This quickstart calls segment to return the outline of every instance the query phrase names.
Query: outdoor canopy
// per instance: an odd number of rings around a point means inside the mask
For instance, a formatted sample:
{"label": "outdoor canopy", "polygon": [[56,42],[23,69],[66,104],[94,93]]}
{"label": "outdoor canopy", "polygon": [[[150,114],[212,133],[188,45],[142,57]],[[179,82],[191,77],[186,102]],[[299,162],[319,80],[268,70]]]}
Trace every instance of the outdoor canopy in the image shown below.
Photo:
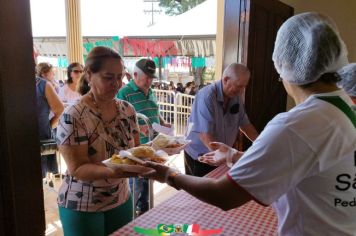
{"label": "outdoor canopy", "polygon": [[[216,44],[215,40],[216,34],[216,4],[216,0],[207,0],[190,10],[180,15],[168,17],[168,19],[157,23],[143,29],[138,29],[136,33],[131,33],[131,35],[125,36],[119,34],[113,35],[109,35],[118,32],[120,27],[118,24],[106,24],[111,28],[108,35],[100,35],[101,29],[96,36],[84,36],[83,39],[84,54],[85,56],[92,47],[101,45],[113,48],[119,51],[125,57],[133,57],[148,56],[152,57],[167,56],[182,56],[207,57],[215,55]],[[65,36],[58,35],[56,36],[48,36],[34,37],[34,53],[37,55],[52,57],[66,57],[67,49]],[[95,27],[92,27],[89,35],[95,35]]]}

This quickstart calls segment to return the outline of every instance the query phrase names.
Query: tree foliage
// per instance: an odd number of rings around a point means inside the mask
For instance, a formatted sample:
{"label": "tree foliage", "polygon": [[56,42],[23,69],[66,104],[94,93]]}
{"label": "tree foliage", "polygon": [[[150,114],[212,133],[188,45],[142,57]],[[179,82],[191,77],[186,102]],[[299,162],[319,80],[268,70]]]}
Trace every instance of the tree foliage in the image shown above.
{"label": "tree foliage", "polygon": [[193,8],[206,0],[160,0],[159,6],[165,8],[165,14],[172,16],[173,15],[178,15],[183,13]]}

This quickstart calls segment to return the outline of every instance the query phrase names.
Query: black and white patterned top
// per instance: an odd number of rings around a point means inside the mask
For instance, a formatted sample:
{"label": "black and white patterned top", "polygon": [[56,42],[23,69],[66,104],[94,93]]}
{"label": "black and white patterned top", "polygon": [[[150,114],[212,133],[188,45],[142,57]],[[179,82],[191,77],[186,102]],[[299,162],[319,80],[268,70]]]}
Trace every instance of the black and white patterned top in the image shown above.
{"label": "black and white patterned top", "polygon": [[[67,145],[71,146],[82,145],[88,145],[88,155],[91,162],[99,164],[104,160],[109,158],[115,153],[135,146],[134,135],[139,132],[136,113],[131,104],[121,100],[116,100],[118,116],[105,126],[111,131],[106,133],[104,125],[97,111],[90,107],[81,99],[79,102],[67,108],[61,118],[58,125],[57,132],[57,141],[58,145]],[[89,212],[105,211],[116,207],[126,202],[130,196],[130,191],[127,178],[112,180],[109,181],[105,179],[91,182],[85,182],[77,179],[67,173],[63,182],[59,190],[58,206],[78,211]]]}

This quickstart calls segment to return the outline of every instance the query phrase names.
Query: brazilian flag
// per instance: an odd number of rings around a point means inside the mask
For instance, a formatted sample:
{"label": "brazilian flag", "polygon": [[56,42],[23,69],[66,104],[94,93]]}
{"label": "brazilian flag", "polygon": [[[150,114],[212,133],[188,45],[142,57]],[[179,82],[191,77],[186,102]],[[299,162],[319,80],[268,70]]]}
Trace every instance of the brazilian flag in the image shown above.
{"label": "brazilian flag", "polygon": [[173,233],[175,230],[175,228],[173,224],[169,225],[165,224],[158,224],[157,229],[159,234],[160,233]]}

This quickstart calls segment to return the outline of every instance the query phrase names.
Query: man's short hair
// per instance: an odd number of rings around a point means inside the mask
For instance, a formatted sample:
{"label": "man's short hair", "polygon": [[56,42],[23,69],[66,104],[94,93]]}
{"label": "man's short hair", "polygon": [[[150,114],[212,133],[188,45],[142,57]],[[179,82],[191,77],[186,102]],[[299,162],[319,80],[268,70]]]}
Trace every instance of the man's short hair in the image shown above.
{"label": "man's short hair", "polygon": [[238,75],[242,73],[246,73],[246,72],[250,73],[248,68],[244,65],[239,63],[232,63],[226,67],[223,73],[223,78],[227,77],[232,78],[238,78]]}
{"label": "man's short hair", "polygon": [[142,77],[142,76],[146,74],[139,68],[135,65],[134,68],[134,75],[136,73],[138,78]]}

